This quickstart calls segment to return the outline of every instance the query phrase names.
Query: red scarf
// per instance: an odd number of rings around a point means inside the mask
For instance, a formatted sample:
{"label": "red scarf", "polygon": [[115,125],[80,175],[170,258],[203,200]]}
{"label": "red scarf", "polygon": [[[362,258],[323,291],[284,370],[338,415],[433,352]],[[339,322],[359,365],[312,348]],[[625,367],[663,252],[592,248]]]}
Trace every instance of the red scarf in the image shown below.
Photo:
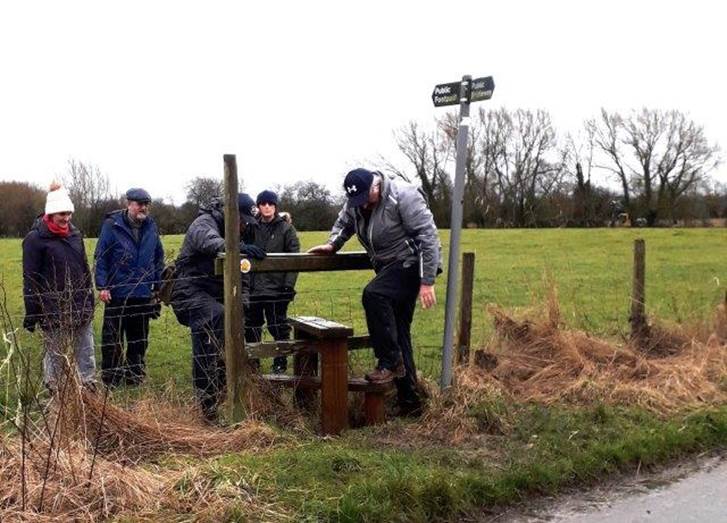
{"label": "red scarf", "polygon": [[71,231],[69,225],[62,227],[53,223],[52,219],[51,219],[50,215],[45,214],[43,217],[43,220],[52,234],[60,236],[65,238],[69,236]]}

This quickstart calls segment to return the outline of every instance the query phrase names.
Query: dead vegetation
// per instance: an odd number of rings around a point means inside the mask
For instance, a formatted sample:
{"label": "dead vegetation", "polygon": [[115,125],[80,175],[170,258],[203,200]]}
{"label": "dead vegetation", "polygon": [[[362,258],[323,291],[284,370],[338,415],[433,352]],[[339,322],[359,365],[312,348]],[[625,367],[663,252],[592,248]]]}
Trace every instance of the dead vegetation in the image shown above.
{"label": "dead vegetation", "polygon": [[494,324],[494,335],[486,346],[474,352],[468,365],[459,367],[452,387],[441,394],[432,383],[428,384],[431,396],[428,408],[419,423],[405,426],[387,426],[378,431],[377,438],[406,447],[435,444],[479,446],[487,436],[507,433],[511,423],[510,405],[531,402],[546,405],[588,405],[596,403],[641,407],[663,417],[687,409],[723,404],[727,401],[727,304],[720,304],[711,321],[687,327],[650,324],[645,335],[620,343],[595,337],[585,332],[565,329],[562,324],[556,293],[552,291],[546,305],[519,319],[492,305],[488,310]]}
{"label": "dead vegetation", "polygon": [[547,321],[516,320],[497,307],[491,307],[489,311],[493,318],[497,335],[483,351],[498,362],[488,369],[475,366],[469,372],[482,373],[518,401],[533,401],[548,405],[558,402],[581,404],[599,401],[609,404],[636,405],[660,415],[672,413],[682,409],[722,403],[727,400],[723,379],[727,376],[727,341],[718,331],[724,319],[724,309],[721,305],[710,329],[694,328],[694,335],[686,328],[650,325],[648,338],[636,337],[621,345],[591,336],[585,332],[562,329],[557,304],[551,300],[548,306]]}

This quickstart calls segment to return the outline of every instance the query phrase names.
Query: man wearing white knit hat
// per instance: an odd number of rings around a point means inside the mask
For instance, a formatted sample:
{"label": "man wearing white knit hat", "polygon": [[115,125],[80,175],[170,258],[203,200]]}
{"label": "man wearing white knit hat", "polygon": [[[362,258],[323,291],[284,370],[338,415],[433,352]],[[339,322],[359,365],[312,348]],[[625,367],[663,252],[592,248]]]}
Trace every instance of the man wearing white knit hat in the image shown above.
{"label": "man wearing white knit hat", "polygon": [[[95,389],[95,359],[92,323],[94,308],[94,298],[91,274],[87,259],[82,234],[71,223],[74,206],[65,188],[54,182],[47,196],[44,214],[38,217],[23,241],[23,288],[26,314],[22,325],[32,333],[39,324],[43,333],[45,353],[43,363],[45,385],[53,392],[64,389],[67,384],[73,384],[71,371],[75,371],[82,385]],[[75,362],[75,367],[69,365],[70,360]]]}

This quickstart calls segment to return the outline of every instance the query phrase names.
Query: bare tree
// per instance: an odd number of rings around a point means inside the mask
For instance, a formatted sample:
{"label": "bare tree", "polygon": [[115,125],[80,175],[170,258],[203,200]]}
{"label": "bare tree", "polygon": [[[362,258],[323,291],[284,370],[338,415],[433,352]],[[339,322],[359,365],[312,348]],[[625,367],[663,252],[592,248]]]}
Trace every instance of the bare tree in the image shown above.
{"label": "bare tree", "polygon": [[595,145],[593,135],[590,129],[586,129],[585,135],[581,134],[575,136],[569,133],[566,138],[564,149],[562,153],[564,160],[564,170],[571,179],[575,180],[573,191],[572,223],[577,226],[591,226],[596,224],[595,216],[593,187],[591,179],[593,168],[593,158]]}
{"label": "bare tree", "polygon": [[320,230],[333,224],[338,214],[342,202],[326,187],[313,181],[299,181],[295,183],[278,189],[280,202],[279,209],[288,212],[294,221],[296,229],[305,231],[312,230]]}
{"label": "bare tree", "polygon": [[720,148],[715,144],[709,144],[704,132],[703,127],[690,120],[682,113],[675,111],[671,111],[663,115],[666,141],[662,155],[656,166],[656,172],[659,182],[659,206],[667,208],[672,220],[674,210],[681,196],[705,179],[706,175],[717,167],[720,163]]}
{"label": "bare tree", "polygon": [[399,150],[407,160],[410,169],[403,169],[399,168],[391,162],[385,160],[385,164],[388,170],[408,181],[415,181],[419,183],[427,198],[437,223],[441,226],[447,223],[448,218],[447,214],[451,190],[451,180],[446,167],[448,161],[452,158],[453,142],[447,134],[445,128],[440,125],[434,130],[428,132],[422,129],[417,122],[411,121],[406,125],[393,133]]}
{"label": "bare tree", "polygon": [[193,203],[199,207],[208,207],[213,199],[222,197],[224,186],[223,180],[219,179],[204,177],[196,177],[185,186],[187,193],[187,200]]}
{"label": "bare tree", "polygon": [[537,208],[539,200],[553,191],[560,188],[563,176],[563,159],[556,149],[556,136],[549,113],[542,110],[535,111],[519,109],[512,112],[502,108],[494,111],[479,110],[479,119],[482,130],[481,138],[479,143],[480,153],[484,158],[481,165],[487,176],[493,176],[493,182],[499,194],[502,214],[501,219],[518,227],[535,225],[537,221]]}
{"label": "bare tree", "polygon": [[632,214],[634,210],[632,195],[637,194],[649,225],[655,225],[661,212],[666,212],[673,218],[672,212],[679,198],[705,178],[720,162],[718,145],[710,145],[702,128],[680,111],[666,111],[643,108],[625,118],[617,113],[609,113],[602,108],[600,120],[590,120],[586,122],[586,127],[594,138],[594,142],[607,161],[598,166],[617,175],[622,187],[626,207]]}
{"label": "bare tree", "polygon": [[62,177],[63,182],[68,190],[71,200],[74,204],[75,209],[73,221],[84,234],[92,236],[98,232],[104,213],[118,206],[118,200],[110,193],[110,182],[108,176],[103,174],[97,166],[72,159],[68,161],[67,171]]}
{"label": "bare tree", "polygon": [[631,199],[629,177],[622,157],[621,146],[623,140],[622,131],[624,125],[622,116],[617,113],[610,114],[602,107],[600,120],[592,119],[586,121],[585,126],[588,134],[595,145],[606,158],[605,162],[599,163],[597,167],[608,171],[617,177],[621,185],[625,208],[631,212]]}

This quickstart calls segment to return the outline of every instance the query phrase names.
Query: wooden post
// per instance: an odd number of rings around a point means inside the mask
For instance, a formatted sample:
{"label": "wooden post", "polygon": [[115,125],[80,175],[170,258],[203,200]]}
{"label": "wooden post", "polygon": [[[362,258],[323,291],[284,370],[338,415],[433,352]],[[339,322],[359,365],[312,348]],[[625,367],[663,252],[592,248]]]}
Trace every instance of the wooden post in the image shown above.
{"label": "wooden post", "polygon": [[[310,352],[299,352],[294,354],[293,359],[293,369],[294,375],[302,377],[310,377],[318,375],[318,353]],[[310,389],[296,388],[294,392],[296,406],[297,405],[302,408],[308,408],[312,405],[315,398],[315,391]],[[294,338],[297,340],[311,339],[314,337],[296,327],[294,327]]]}
{"label": "wooden post", "polygon": [[348,427],[348,355],[346,337],[324,340],[320,349],[321,361],[321,426],[323,434],[339,434]]}
{"label": "wooden post", "polygon": [[353,329],[339,323],[315,317],[296,317],[290,319],[292,326],[301,334],[305,333],[317,340],[317,349],[321,359],[321,426],[323,434],[338,434],[348,426],[348,338],[353,335]]}
{"label": "wooden post", "polygon": [[385,392],[377,391],[366,391],[364,398],[364,409],[366,424],[368,426],[379,425],[385,423],[386,419],[385,412]]}
{"label": "wooden post", "polygon": [[635,239],[634,244],[633,285],[632,290],[630,321],[631,327],[631,338],[643,335],[647,324],[645,312],[645,243],[643,239]]}
{"label": "wooden post", "polygon": [[469,360],[469,354],[471,342],[472,312],[475,258],[475,253],[468,252],[463,254],[462,261],[462,290],[460,300],[460,316],[458,342],[458,362],[465,365]]}
{"label": "wooden post", "polygon": [[225,226],[224,297],[224,308],[225,316],[224,327],[227,394],[230,419],[233,423],[242,420],[245,415],[244,393],[249,383],[247,356],[244,345],[244,320],[241,296],[241,281],[239,245],[240,241],[238,198],[238,184],[236,160],[235,155],[224,155],[224,174],[225,196],[224,204]]}

